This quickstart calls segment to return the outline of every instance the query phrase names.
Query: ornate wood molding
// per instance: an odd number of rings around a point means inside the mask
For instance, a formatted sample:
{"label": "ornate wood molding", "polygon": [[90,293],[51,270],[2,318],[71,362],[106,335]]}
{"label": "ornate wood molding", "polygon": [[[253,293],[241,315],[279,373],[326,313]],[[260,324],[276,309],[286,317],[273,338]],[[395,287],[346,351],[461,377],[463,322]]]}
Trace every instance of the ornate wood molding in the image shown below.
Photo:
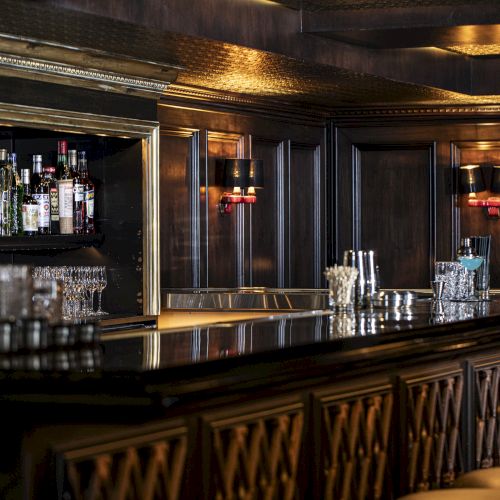
{"label": "ornate wood molding", "polygon": [[455,119],[460,118],[481,118],[485,116],[492,116],[500,114],[500,105],[470,105],[458,106],[403,107],[371,108],[334,109],[332,115],[333,120],[339,124],[355,123],[362,120],[364,124],[367,120],[374,119],[372,120],[384,119],[384,121],[390,120],[425,118],[451,118]]}
{"label": "ornate wood molding", "polygon": [[158,97],[164,93],[168,86],[176,77],[178,68],[161,64],[138,60],[128,57],[95,50],[70,47],[43,41],[23,38],[0,34],[0,75],[24,78],[107,91],[140,95],[148,97]]}

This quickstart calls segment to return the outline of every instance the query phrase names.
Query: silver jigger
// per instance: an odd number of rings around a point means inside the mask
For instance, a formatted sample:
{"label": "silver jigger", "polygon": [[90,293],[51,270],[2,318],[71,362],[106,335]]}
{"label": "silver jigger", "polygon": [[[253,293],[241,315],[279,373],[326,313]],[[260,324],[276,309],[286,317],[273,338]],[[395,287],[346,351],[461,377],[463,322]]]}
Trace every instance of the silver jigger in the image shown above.
{"label": "silver jigger", "polygon": [[444,291],[445,283],[444,281],[438,281],[434,280],[430,282],[431,284],[432,291],[434,300],[442,300]]}

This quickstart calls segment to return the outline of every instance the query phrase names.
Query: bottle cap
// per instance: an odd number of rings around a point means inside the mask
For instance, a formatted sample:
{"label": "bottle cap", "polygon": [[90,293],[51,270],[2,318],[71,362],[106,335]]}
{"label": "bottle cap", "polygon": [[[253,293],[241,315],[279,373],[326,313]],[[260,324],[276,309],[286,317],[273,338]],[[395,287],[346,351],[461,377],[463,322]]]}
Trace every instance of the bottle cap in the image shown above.
{"label": "bottle cap", "polygon": [[7,149],[3,148],[0,148],[0,161],[6,161],[7,159]]}
{"label": "bottle cap", "polygon": [[23,184],[29,184],[30,182],[30,169],[21,169],[21,179]]}
{"label": "bottle cap", "polygon": [[58,154],[61,155],[67,155],[68,153],[68,142],[65,140],[62,140],[58,141]]}

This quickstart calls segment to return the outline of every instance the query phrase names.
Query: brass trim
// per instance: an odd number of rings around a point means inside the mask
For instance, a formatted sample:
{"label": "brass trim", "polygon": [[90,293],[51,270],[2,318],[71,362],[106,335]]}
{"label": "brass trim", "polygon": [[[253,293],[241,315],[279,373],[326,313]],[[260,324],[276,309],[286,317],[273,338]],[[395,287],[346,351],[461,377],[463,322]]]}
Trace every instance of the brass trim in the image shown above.
{"label": "brass trim", "polygon": [[161,310],[160,303],[160,253],[159,230],[159,142],[160,128],[158,124],[151,132],[150,137],[142,140],[143,155],[143,230],[143,268],[144,272],[143,285],[143,313],[147,315],[159,315]]}
{"label": "brass trim", "polygon": [[128,138],[142,138],[143,211],[143,314],[157,316],[160,312],[159,251],[159,122],[75,112],[54,109],[5,103],[0,103],[0,126],[18,126],[75,133],[81,133]]}

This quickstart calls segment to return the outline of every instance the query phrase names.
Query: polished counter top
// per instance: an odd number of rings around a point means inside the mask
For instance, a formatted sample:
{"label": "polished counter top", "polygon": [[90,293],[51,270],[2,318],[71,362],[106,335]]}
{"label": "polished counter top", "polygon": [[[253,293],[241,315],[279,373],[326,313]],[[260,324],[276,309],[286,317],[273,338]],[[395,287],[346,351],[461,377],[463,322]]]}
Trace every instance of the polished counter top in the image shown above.
{"label": "polished counter top", "polygon": [[[500,298],[485,302],[434,302],[428,297],[421,297],[414,306],[407,308],[377,308],[358,310],[352,313],[335,313],[325,310],[279,313],[244,321],[224,322],[224,313],[220,313],[220,321],[211,324],[169,329],[141,329],[103,333],[99,344],[84,353],[60,351],[48,354],[59,362],[55,365],[44,365],[34,359],[40,353],[26,353],[9,366],[5,358],[0,373],[0,400],[21,403],[47,402],[78,405],[95,404],[95,394],[100,395],[98,404],[118,408],[125,405],[162,409],[176,407],[196,397],[240,397],[243,392],[266,387],[272,382],[285,386],[299,386],[303,381],[333,377],[337,380],[361,374],[392,363],[411,363],[425,358],[430,360],[473,352],[477,349],[500,344]],[[85,363],[73,363],[74,359],[84,359]]]}

